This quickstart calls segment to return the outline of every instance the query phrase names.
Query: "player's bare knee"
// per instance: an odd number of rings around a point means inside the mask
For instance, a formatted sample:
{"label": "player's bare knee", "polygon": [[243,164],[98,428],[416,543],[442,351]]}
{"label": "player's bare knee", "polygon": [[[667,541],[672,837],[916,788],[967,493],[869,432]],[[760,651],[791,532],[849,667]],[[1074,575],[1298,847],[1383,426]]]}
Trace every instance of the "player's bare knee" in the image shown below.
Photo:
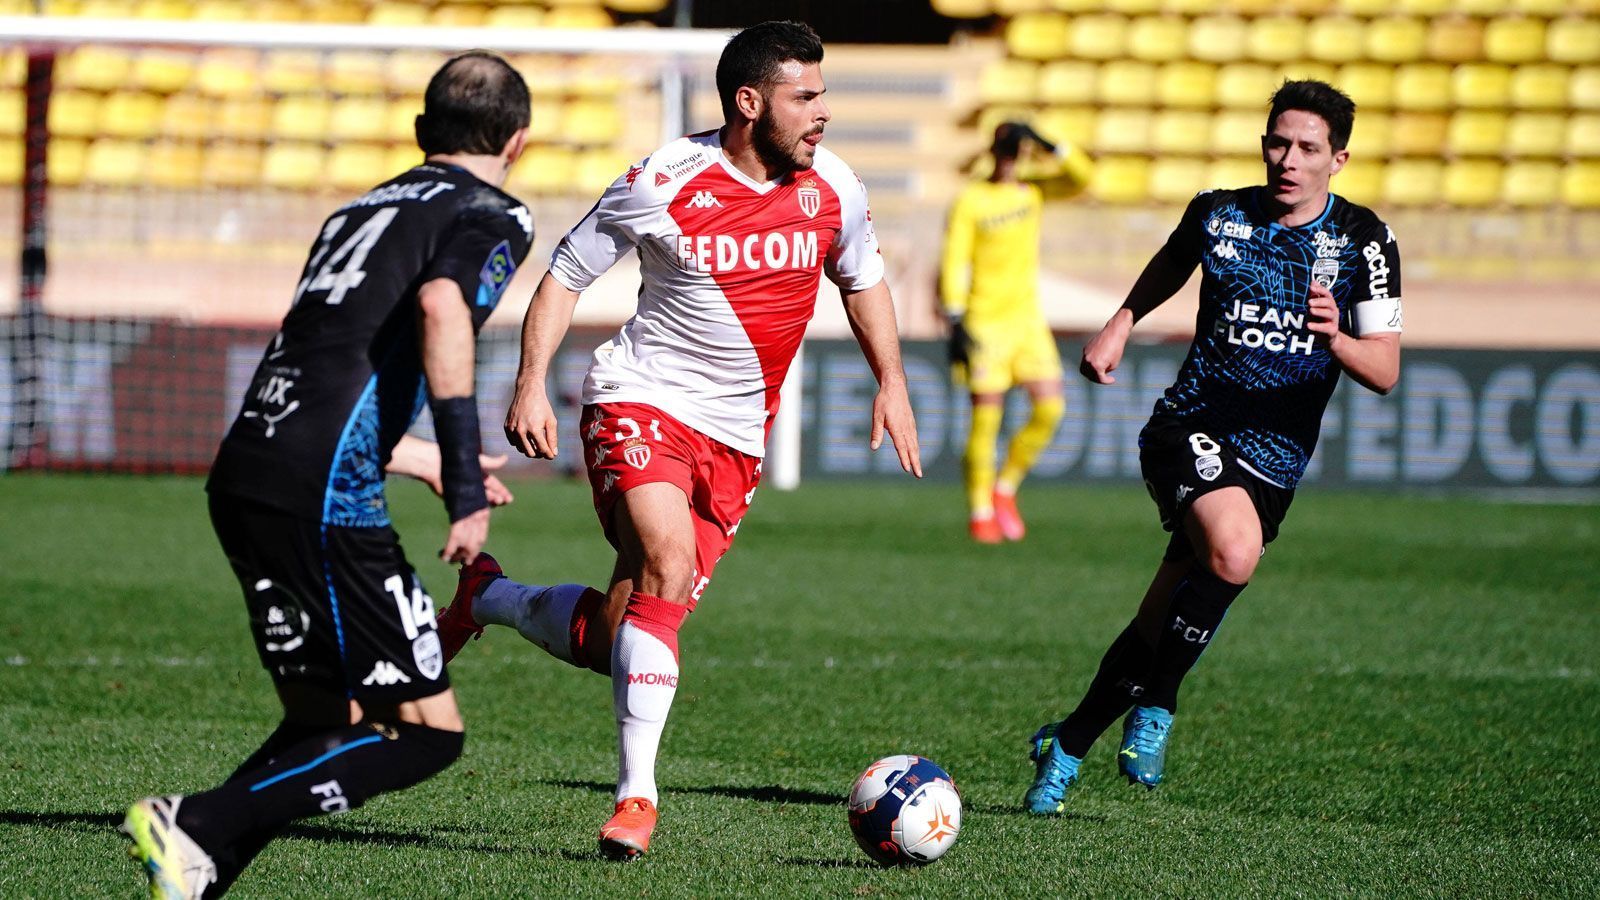
{"label": "player's bare knee", "polygon": [[1212,546],[1206,560],[1206,567],[1220,579],[1235,584],[1245,584],[1250,581],[1261,554],[1261,544],[1247,540],[1221,541]]}
{"label": "player's bare knee", "polygon": [[693,588],[694,568],[692,553],[669,551],[646,553],[640,575],[636,582],[636,589],[643,593],[652,595],[674,603],[687,604]]}

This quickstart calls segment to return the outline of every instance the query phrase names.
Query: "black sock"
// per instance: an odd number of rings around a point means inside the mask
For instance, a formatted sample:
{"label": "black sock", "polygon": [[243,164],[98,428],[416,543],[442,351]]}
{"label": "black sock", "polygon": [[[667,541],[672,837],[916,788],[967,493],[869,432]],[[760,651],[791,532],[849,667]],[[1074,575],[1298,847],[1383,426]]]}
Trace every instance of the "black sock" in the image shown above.
{"label": "black sock", "polygon": [[[217,869],[217,882],[206,892],[209,897],[221,896],[275,835],[275,831],[264,829],[243,834],[233,845],[221,849],[212,855]],[[281,753],[301,742],[322,733],[326,727],[295,722],[285,719],[247,759],[238,766],[225,783],[234,782],[270,763]]]}
{"label": "black sock", "polygon": [[1127,711],[1145,691],[1146,678],[1155,652],[1137,630],[1135,623],[1130,623],[1114,641],[1104,656],[1088,690],[1076,708],[1059,726],[1056,737],[1064,753],[1081,759],[1104,730]]}
{"label": "black sock", "polygon": [[1196,562],[1190,569],[1174,593],[1156,650],[1145,705],[1176,712],[1178,690],[1184,678],[1193,667],[1220,626],[1230,605],[1246,586],[1225,581]]}
{"label": "black sock", "polygon": [[443,770],[461,755],[463,734],[411,724],[363,723],[322,732],[278,753],[270,763],[207,792],[183,798],[177,823],[210,854],[232,847],[247,836],[276,835],[289,821],[352,809],[379,794],[409,787]]}

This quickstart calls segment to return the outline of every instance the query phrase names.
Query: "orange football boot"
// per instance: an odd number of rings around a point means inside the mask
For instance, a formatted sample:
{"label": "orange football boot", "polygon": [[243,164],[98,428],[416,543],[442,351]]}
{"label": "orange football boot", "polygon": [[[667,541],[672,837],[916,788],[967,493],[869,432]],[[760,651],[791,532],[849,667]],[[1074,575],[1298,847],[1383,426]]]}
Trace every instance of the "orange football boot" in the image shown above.
{"label": "orange football boot", "polygon": [[969,534],[974,541],[984,544],[998,544],[1003,542],[1004,538],[1000,526],[993,515],[986,517],[969,519]]}
{"label": "orange football boot", "polygon": [[487,584],[504,576],[503,570],[492,556],[480,552],[472,564],[464,566],[460,570],[458,586],[451,605],[438,613],[436,623],[445,661],[449,661],[458,654],[468,640],[481,637],[484,627],[476,623],[472,615],[472,604]]}
{"label": "orange football boot", "polygon": [[993,503],[995,511],[995,520],[1001,533],[1007,541],[1020,541],[1026,536],[1026,528],[1017,506],[1015,494],[1008,495],[996,490],[993,495]]}
{"label": "orange football boot", "polygon": [[657,809],[650,801],[643,798],[631,797],[624,799],[616,804],[613,816],[605,823],[599,834],[600,850],[607,858],[620,861],[631,861],[639,859],[646,851],[658,817]]}

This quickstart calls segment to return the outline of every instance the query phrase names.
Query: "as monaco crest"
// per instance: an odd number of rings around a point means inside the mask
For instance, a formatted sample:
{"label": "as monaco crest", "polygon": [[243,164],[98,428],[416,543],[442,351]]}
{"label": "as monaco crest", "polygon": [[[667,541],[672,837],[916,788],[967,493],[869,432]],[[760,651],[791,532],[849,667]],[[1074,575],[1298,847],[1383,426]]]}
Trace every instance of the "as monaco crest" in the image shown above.
{"label": "as monaco crest", "polygon": [[647,445],[639,444],[624,448],[623,459],[635,468],[642,471],[647,467],[651,457],[651,450]]}
{"label": "as monaco crest", "polygon": [[806,186],[800,187],[797,193],[800,209],[809,217],[814,217],[820,210],[821,199],[819,190],[808,181]]}

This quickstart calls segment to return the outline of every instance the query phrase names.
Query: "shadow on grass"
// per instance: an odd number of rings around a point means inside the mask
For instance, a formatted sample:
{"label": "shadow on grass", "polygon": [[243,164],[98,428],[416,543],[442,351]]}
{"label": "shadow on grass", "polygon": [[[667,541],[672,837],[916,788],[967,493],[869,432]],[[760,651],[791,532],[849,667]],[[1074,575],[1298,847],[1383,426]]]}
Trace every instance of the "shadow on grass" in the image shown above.
{"label": "shadow on grass", "polygon": [[[739,786],[675,786],[668,789],[669,793],[694,794],[742,799],[765,803],[820,805],[842,805],[845,798],[837,795],[782,787],[773,785],[749,787]],[[583,780],[554,780],[543,782],[554,786],[610,794],[615,790],[615,785]]]}
{"label": "shadow on grass", "polygon": [[778,860],[785,865],[807,868],[828,869],[857,869],[878,870],[886,868],[863,859],[833,859],[798,857],[789,857]]}

